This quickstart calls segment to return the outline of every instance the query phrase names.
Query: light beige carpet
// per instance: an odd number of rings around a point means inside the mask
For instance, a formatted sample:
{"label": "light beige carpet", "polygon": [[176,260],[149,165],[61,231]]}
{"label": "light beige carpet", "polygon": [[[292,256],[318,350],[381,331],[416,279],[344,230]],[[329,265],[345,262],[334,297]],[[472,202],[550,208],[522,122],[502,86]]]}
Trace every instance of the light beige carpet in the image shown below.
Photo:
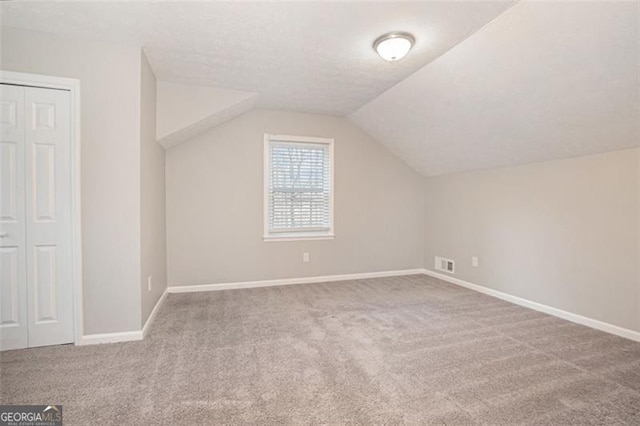
{"label": "light beige carpet", "polygon": [[6,352],[1,355],[1,403],[63,404],[66,424],[555,424],[640,424],[640,344],[548,316],[424,276],[403,277],[229,291],[168,295],[147,338],[141,342],[78,347],[64,346]]}

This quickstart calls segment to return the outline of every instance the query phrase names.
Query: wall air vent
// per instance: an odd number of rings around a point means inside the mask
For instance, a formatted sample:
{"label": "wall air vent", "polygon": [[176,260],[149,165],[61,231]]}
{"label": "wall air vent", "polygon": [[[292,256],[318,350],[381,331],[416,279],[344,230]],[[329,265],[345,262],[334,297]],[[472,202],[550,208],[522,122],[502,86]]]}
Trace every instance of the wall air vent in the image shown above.
{"label": "wall air vent", "polygon": [[456,273],[455,272],[455,263],[453,260],[444,258],[435,255],[435,259],[434,266],[436,270],[446,272],[452,274]]}

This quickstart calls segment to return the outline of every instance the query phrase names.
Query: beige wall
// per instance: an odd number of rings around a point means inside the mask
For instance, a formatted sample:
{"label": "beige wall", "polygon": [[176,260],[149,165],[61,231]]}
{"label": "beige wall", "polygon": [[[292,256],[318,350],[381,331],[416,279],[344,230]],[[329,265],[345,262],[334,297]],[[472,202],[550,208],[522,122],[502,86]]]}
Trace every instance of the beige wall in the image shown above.
{"label": "beige wall", "polygon": [[[146,322],[153,308],[167,287],[166,270],[165,175],[165,157],[164,150],[156,141],[156,79],[144,53],[141,53],[141,105],[140,166],[141,202],[140,206],[141,226],[141,276],[140,285],[142,308],[142,325]],[[151,275],[152,289],[148,290],[148,279]]]}
{"label": "beige wall", "polygon": [[80,79],[81,88],[81,159],[83,264],[84,334],[139,330],[141,321],[140,306],[140,57],[140,49],[105,43],[81,41],[49,34],[7,28],[3,26],[1,45],[1,69],[10,71],[40,74]]}
{"label": "beige wall", "polygon": [[[639,201],[640,188],[639,175],[640,159],[638,150],[626,150],[591,156],[522,166],[440,176],[426,179],[425,206],[425,266],[432,270],[435,254],[456,260],[456,277],[470,282],[574,313],[631,329],[640,330],[639,230],[640,220]],[[471,266],[471,256],[478,256],[480,261],[478,269]]]}
{"label": "beige wall", "polygon": [[[347,120],[337,117],[259,110],[254,110],[220,126],[188,142],[167,150],[167,204],[168,272],[170,285],[187,285],[231,282],[420,268],[423,264],[423,178]],[[335,138],[335,240],[327,241],[278,242],[263,242],[263,133],[286,134]],[[302,263],[302,252],[310,252],[311,262]]]}

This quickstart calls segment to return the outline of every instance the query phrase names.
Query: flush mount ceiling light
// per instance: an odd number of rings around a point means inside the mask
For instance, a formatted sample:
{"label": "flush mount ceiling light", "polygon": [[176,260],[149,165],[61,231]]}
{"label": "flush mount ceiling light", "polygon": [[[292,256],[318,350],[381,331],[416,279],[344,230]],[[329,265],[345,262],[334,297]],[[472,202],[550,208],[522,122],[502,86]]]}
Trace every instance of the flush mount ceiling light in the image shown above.
{"label": "flush mount ceiling light", "polygon": [[410,50],[414,44],[415,40],[411,34],[404,32],[392,32],[385,34],[376,39],[373,45],[374,50],[384,59],[388,61],[396,61],[402,59]]}

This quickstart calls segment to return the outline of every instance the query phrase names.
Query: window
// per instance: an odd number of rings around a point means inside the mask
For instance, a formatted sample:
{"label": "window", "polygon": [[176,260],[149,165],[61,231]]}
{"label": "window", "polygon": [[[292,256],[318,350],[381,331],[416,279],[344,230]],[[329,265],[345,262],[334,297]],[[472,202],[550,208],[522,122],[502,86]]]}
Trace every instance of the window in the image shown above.
{"label": "window", "polygon": [[330,239],[334,237],[333,228],[333,139],[276,135],[265,135],[264,159],[265,159],[264,240]]}

